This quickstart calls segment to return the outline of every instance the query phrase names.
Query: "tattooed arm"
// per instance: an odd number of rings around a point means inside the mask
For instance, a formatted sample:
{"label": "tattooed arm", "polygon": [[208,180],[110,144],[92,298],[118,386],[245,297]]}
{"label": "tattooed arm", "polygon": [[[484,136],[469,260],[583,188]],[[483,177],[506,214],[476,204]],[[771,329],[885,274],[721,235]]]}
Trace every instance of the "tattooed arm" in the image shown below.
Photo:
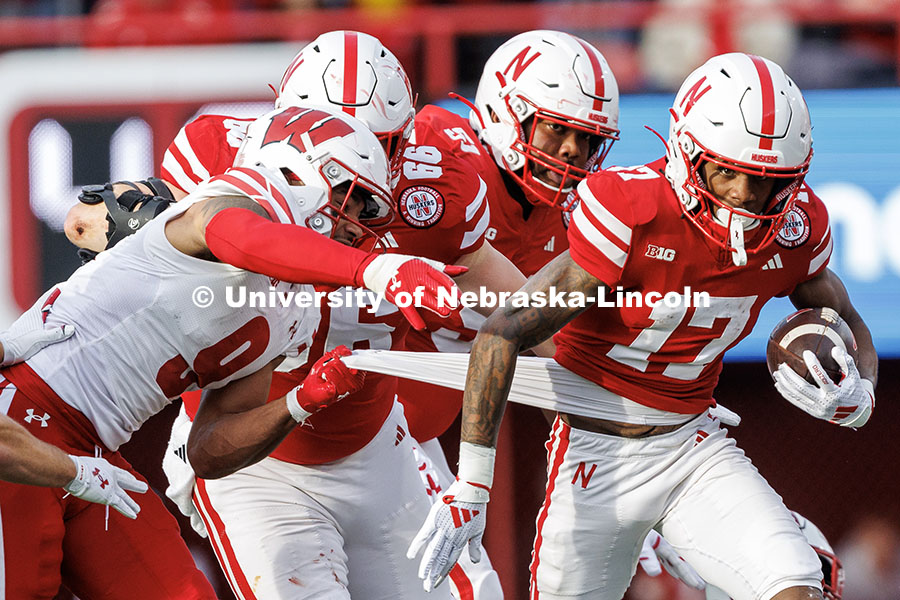
{"label": "tattooed arm", "polygon": [[[547,339],[587,308],[580,307],[557,306],[533,307],[507,307],[496,310],[482,326],[475,340],[470,356],[462,414],[462,441],[482,446],[495,447],[500,424],[514,373],[518,353],[534,346]],[[603,283],[576,264],[566,251],[552,261],[528,280],[521,290],[529,294],[542,293],[549,298],[551,288],[560,293],[582,292],[586,297],[595,296]]]}
{"label": "tattooed arm", "polygon": [[[481,555],[481,541],[486,521],[486,509],[493,480],[495,449],[500,424],[515,368],[517,354],[547,339],[586,308],[555,307],[506,307],[495,310],[480,329],[471,352],[463,408],[459,466],[457,479],[445,492],[441,501],[434,503],[427,519],[411,543],[407,556],[412,559],[424,548],[419,570],[426,591],[431,591],[444,580],[467,545],[472,562],[479,562]],[[582,292],[587,297],[595,296],[602,283],[577,265],[566,251],[529,279],[520,290],[529,294],[543,293],[549,298],[551,289],[560,293]],[[462,519],[458,515],[469,515]]]}

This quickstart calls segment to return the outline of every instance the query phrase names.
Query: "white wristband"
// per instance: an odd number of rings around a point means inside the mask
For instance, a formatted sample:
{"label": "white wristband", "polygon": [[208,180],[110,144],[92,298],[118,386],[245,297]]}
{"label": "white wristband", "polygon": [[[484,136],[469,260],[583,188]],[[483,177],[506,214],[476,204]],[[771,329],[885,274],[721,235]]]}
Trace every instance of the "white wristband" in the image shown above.
{"label": "white wristband", "polygon": [[302,389],[301,385],[290,390],[286,395],[286,405],[293,419],[298,423],[303,423],[312,414],[301,407],[298,398],[298,391]]}
{"label": "white wristband", "polygon": [[458,475],[457,479],[463,485],[456,498],[461,501],[486,503],[489,499],[490,490],[492,486],[496,449],[461,441],[460,448],[460,455]]}

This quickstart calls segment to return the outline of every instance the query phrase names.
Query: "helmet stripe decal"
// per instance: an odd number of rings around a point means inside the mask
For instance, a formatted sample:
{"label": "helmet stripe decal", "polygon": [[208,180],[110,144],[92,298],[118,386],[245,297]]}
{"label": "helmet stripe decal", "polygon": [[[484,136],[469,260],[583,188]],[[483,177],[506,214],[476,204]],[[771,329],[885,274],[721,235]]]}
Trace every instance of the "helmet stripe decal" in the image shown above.
{"label": "helmet stripe decal", "polygon": [[[356,32],[346,31],[344,38],[344,85],[343,104],[356,104],[357,82],[358,54],[358,38]],[[346,105],[343,109],[348,115],[355,116],[355,107]]]}
{"label": "helmet stripe decal", "polygon": [[[770,136],[774,134],[775,126],[775,105],[774,88],[770,71],[764,60],[758,56],[752,55],[748,55],[754,64],[758,73],[761,85],[762,103],[762,108],[761,133],[765,136]],[[773,146],[773,139],[770,137],[762,137],[759,144],[759,148],[765,150],[771,150]]]}
{"label": "helmet stripe decal", "polygon": [[576,39],[585,51],[589,59],[594,74],[595,82],[594,99],[593,110],[599,111],[603,111],[603,100],[598,99],[604,97],[605,88],[605,84],[603,76],[603,70],[596,55],[596,51],[582,39],[576,37]]}
{"label": "helmet stripe decal", "polygon": [[279,89],[279,94],[283,93],[286,85],[290,78],[296,70],[303,62],[304,58],[303,57],[302,52],[296,56],[293,62],[289,66],[285,72],[282,78]]}

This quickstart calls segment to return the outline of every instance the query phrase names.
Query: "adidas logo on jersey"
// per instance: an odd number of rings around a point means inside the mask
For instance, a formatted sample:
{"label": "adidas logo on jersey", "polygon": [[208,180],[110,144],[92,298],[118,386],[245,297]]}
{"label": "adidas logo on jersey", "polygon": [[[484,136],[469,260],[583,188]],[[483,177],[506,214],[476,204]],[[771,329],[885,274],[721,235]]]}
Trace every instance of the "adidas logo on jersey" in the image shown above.
{"label": "adidas logo on jersey", "polygon": [[545,251],[552,252],[554,251],[555,236],[552,236],[545,246],[543,248]]}
{"label": "adidas logo on jersey", "polygon": [[762,268],[762,270],[779,269],[783,268],[783,264],[781,259],[780,254],[775,254]]}
{"label": "adidas logo on jersey", "polygon": [[387,248],[398,248],[399,244],[398,243],[391,232],[387,230],[381,237],[381,243]]}

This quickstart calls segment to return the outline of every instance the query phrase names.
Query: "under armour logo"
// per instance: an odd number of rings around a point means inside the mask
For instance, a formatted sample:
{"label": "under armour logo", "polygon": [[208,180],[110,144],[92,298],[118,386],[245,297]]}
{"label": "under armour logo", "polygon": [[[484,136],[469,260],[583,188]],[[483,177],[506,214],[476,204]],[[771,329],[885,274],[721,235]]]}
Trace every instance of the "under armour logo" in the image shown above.
{"label": "under armour logo", "polygon": [[402,283],[396,275],[392,277],[389,289],[392,293],[396,291],[401,287]]}
{"label": "under armour logo", "polygon": [[105,489],[105,487],[109,484],[109,480],[105,479],[101,476],[99,467],[98,469],[96,466],[92,473],[92,475],[100,480],[100,485],[101,489]]}
{"label": "under armour logo", "polygon": [[38,421],[41,423],[41,427],[44,428],[48,427],[47,421],[52,417],[45,412],[43,416],[39,416],[34,414],[34,408],[30,408],[26,410],[27,415],[24,419],[25,422],[30,423],[33,421]]}
{"label": "under armour logo", "polygon": [[450,509],[455,528],[460,528],[463,524],[467,523],[481,512],[477,510],[461,509],[455,506],[451,506]]}

